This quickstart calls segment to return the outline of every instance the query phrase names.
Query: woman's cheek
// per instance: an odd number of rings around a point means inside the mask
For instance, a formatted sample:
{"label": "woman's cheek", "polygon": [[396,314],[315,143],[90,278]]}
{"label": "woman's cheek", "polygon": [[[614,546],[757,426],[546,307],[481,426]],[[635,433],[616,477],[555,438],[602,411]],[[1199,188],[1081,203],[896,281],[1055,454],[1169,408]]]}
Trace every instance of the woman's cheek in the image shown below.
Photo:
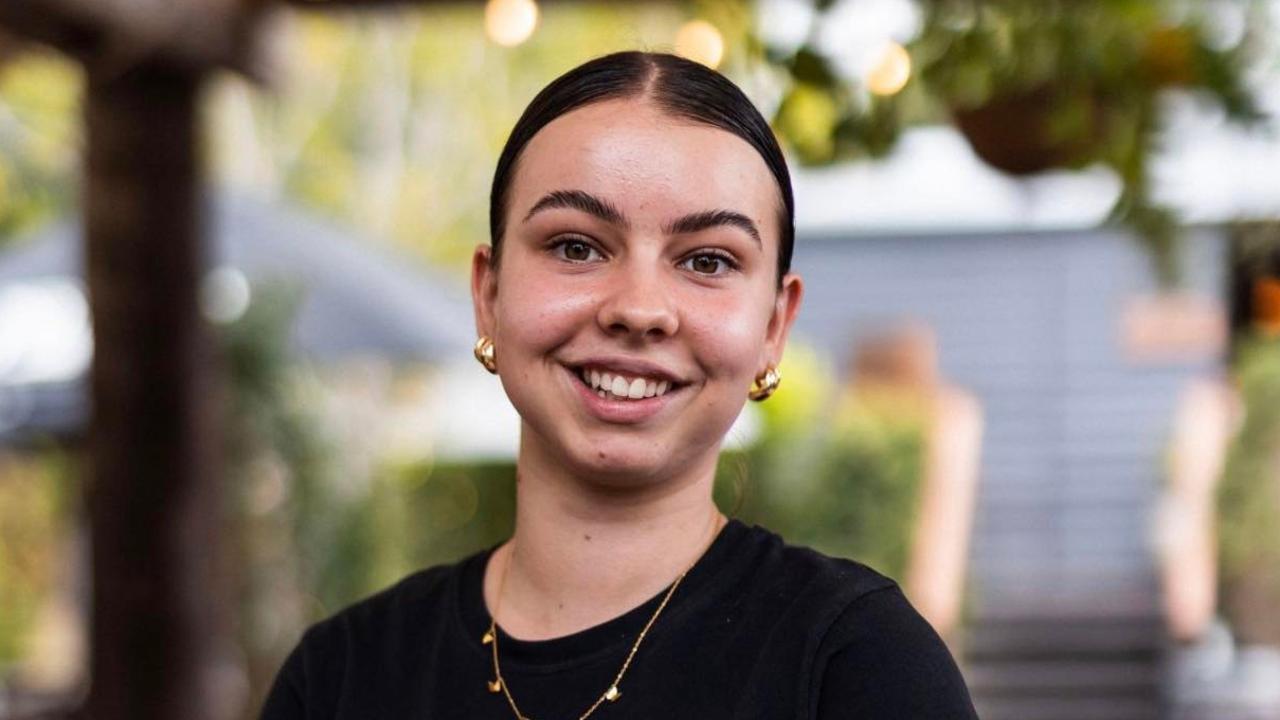
{"label": "woman's cheek", "polygon": [[764,324],[755,309],[737,301],[708,303],[704,301],[701,305],[685,305],[698,308],[696,312],[686,313],[685,330],[690,338],[704,368],[708,374],[730,376],[754,372],[755,357],[764,334]]}
{"label": "woman's cheek", "polygon": [[499,296],[499,334],[535,351],[554,347],[568,340],[590,314],[594,301],[590,288],[575,287],[566,284],[563,278],[543,278],[526,276],[508,286]]}

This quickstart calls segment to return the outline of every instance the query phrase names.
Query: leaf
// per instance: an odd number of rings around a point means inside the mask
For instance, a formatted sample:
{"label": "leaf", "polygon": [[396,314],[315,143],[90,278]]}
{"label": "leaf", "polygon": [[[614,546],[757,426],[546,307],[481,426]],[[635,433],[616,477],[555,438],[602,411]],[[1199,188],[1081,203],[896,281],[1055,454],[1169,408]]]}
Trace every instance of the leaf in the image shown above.
{"label": "leaf", "polygon": [[840,82],[831,68],[827,58],[809,46],[804,46],[797,51],[790,62],[790,71],[792,76],[797,82],[819,88],[834,89]]}
{"label": "leaf", "polygon": [[794,151],[801,162],[807,164],[820,164],[829,162],[833,157],[834,144],[833,131],[839,119],[839,110],[831,94],[805,84],[797,84],[785,96],[774,117],[773,124],[778,133]]}

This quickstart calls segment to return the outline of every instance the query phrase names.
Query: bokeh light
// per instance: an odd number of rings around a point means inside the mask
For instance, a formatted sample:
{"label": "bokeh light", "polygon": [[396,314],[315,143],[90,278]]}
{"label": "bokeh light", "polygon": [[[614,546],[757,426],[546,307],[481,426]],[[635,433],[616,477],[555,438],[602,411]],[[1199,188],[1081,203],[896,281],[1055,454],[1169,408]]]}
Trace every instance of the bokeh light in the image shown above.
{"label": "bokeh light", "polygon": [[508,47],[518,45],[528,39],[536,28],[539,13],[535,0],[488,0],[485,9],[485,23],[486,35],[495,43]]}
{"label": "bokeh light", "polygon": [[725,47],[723,36],[715,26],[705,20],[693,20],[684,24],[677,33],[675,43],[675,52],[680,55],[712,68],[718,67],[723,58]]}
{"label": "bokeh light", "polygon": [[867,74],[866,81],[868,89],[874,94],[882,96],[890,96],[898,93],[904,88],[910,78],[912,67],[910,55],[902,45],[894,42],[887,42],[875,64]]}

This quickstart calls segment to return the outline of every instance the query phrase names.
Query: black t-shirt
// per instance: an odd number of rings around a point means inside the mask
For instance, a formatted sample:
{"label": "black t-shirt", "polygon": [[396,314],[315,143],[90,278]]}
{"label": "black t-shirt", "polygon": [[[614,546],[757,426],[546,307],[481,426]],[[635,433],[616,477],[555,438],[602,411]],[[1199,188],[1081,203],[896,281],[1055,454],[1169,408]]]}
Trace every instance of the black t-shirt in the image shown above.
{"label": "black t-shirt", "polygon": [[[908,602],[895,583],[861,564],[786,545],[772,532],[731,520],[682,582],[644,640],[621,684],[618,701],[603,703],[591,717],[601,720],[675,718],[699,720],[809,718],[928,719],[976,718],[964,681],[944,643]],[[422,571],[310,628],[284,665],[265,704],[261,720],[511,720],[515,717],[502,695],[488,690],[493,674],[490,648],[480,642],[491,620],[483,600],[482,580],[490,549],[453,564]],[[533,720],[576,720],[609,686],[638,635],[666,592],[612,620],[562,638],[527,642],[499,634],[501,671],[524,716]]]}

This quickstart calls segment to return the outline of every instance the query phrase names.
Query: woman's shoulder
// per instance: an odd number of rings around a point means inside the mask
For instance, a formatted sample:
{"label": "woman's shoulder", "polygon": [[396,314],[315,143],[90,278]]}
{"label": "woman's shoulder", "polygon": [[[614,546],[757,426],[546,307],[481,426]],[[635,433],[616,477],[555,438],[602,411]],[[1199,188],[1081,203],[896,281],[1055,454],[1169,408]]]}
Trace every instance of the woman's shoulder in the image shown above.
{"label": "woman's shoulder", "polygon": [[824,636],[819,653],[818,669],[814,674],[817,718],[879,717],[945,718],[949,720],[977,718],[965,680],[950,650],[928,622],[915,610],[897,585],[862,595],[848,606]]}
{"label": "woman's shoulder", "polygon": [[743,622],[771,639],[770,653],[810,662],[829,646],[828,638],[840,636],[842,625],[857,622],[865,600],[884,593],[900,593],[897,582],[872,568],[855,560],[831,556],[811,548],[790,543],[770,530],[734,521],[731,525],[737,537],[724,562],[731,570],[720,577],[732,578],[720,591],[739,608]]}
{"label": "woman's shoulder", "polygon": [[821,634],[821,648],[829,655],[849,645],[887,638],[916,641],[943,647],[942,641],[909,601],[898,582],[875,569],[857,560],[829,555],[807,546],[791,544],[764,528],[752,528],[769,548],[760,574],[771,579],[774,594],[822,611],[809,613],[812,618],[823,617],[829,622],[814,629]]}
{"label": "woman's shoulder", "polygon": [[[975,718],[963,678],[946,644],[912,605],[897,582],[865,564],[787,542],[764,528],[748,528],[759,568],[755,573],[762,614],[782,632],[774,635],[793,639],[786,642],[808,677],[814,718],[861,716],[872,717]],[[789,656],[786,650],[770,654]]]}
{"label": "woman's shoulder", "polygon": [[869,594],[899,587],[895,581],[872,568],[856,560],[829,555],[809,547],[791,543],[772,531],[758,526],[749,526],[735,521],[739,526],[749,547],[754,576],[774,594],[796,600],[807,598],[819,599],[826,605],[842,610],[858,599]]}
{"label": "woman's shoulder", "polygon": [[265,702],[260,718],[276,720],[315,717],[337,707],[345,687],[368,685],[370,672],[380,672],[384,665],[380,660],[389,655],[399,655],[422,644],[434,632],[447,625],[452,615],[447,609],[457,575],[484,553],[480,553],[453,564],[436,566],[413,573],[387,588],[354,603],[308,627],[281,667]]}
{"label": "woman's shoulder", "polygon": [[846,576],[852,587],[841,610],[824,632],[814,659],[814,694],[817,718],[876,717],[902,717],[956,720],[977,718],[967,685],[951,651],[942,638],[914,607],[898,583],[859,563],[828,559],[838,567],[827,571]]}
{"label": "woman's shoulder", "polygon": [[848,652],[851,647],[873,655],[893,646],[913,654],[923,648],[949,655],[941,638],[913,606],[897,581],[856,560],[828,555],[812,548],[789,544],[774,535],[771,568],[765,574],[775,578],[773,593],[805,608],[804,616],[809,618],[811,633],[819,640],[817,654],[820,658]]}

